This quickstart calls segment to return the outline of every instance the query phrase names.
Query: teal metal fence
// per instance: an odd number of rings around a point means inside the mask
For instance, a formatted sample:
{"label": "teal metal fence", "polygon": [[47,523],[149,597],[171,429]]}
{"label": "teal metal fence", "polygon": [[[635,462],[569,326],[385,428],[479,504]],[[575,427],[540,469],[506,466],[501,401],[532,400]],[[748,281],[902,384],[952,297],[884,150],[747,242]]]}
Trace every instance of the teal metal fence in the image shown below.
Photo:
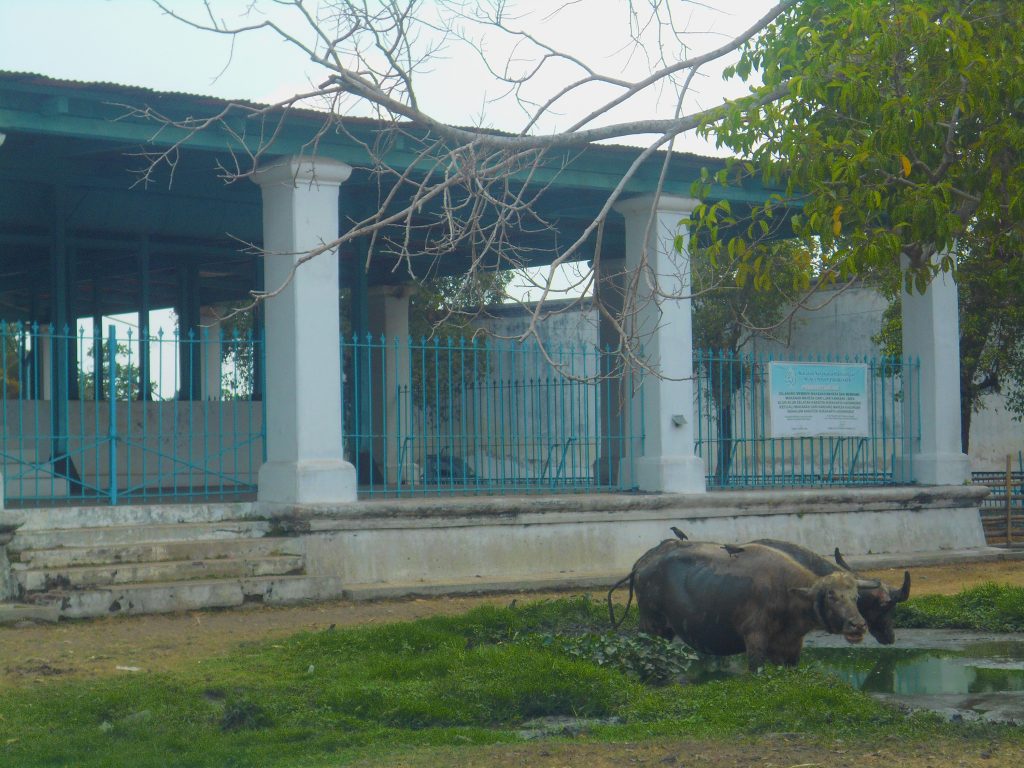
{"label": "teal metal fence", "polygon": [[51,326],[0,322],[1,369],[4,395],[0,401],[0,457],[6,503],[113,503],[144,500],[173,500],[195,496],[233,498],[255,492],[256,474],[264,459],[263,404],[257,400],[262,343],[258,338],[203,331],[180,339],[176,334],[138,332],[128,327],[120,333],[111,325],[106,334],[54,330]]}
{"label": "teal metal fence", "polygon": [[[789,361],[771,356],[698,350],[693,357],[696,381],[696,450],[706,464],[708,489],[772,487],[891,485],[911,483],[909,460],[919,436],[919,365],[915,360],[894,358],[795,358]],[[769,375],[774,364],[790,364],[779,368],[795,380],[777,383],[773,397]],[[792,363],[807,369],[799,371],[808,381],[796,381]],[[800,434],[800,429],[821,430],[827,434]],[[860,382],[853,387],[838,383],[840,379]]]}
{"label": "teal metal fence", "polygon": [[586,491],[628,488],[631,462],[640,455],[643,437],[618,398],[618,388],[600,376],[602,355],[595,347],[564,345],[544,351],[536,345],[497,340],[461,339],[402,340],[368,336],[342,339],[344,424],[349,459],[356,465],[361,493],[366,496],[471,493],[481,494]]}
{"label": "teal metal fence", "polygon": [[[266,450],[262,396],[263,340],[203,330],[186,336],[109,328],[104,336],[84,330],[58,333],[48,326],[0,322],[3,386],[0,408],[0,464],[6,504],[97,503],[252,498]],[[643,453],[643,391],[601,374],[614,368],[614,356],[590,346],[564,344],[544,351],[536,345],[489,339],[388,340],[370,336],[341,338],[343,425],[346,455],[356,466],[361,497],[632,490],[636,461]],[[889,359],[801,361],[828,371],[846,366],[862,371],[861,389],[835,405],[840,416],[856,405],[864,424],[823,436],[779,435],[780,420],[769,384],[773,358],[699,351],[694,355],[696,452],[706,462],[708,488],[896,484],[908,482],[907,466],[919,432],[917,362]],[[799,422],[799,408],[784,417]]]}

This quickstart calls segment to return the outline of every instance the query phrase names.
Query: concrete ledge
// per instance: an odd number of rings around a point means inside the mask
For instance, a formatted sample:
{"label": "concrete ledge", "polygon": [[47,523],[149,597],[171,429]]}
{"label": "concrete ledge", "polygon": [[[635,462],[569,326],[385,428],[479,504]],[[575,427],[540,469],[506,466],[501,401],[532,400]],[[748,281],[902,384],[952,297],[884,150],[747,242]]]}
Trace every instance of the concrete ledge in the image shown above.
{"label": "concrete ledge", "polygon": [[766,537],[790,540],[829,556],[837,545],[847,556],[971,549],[986,546],[976,504],[988,489],[962,486],[930,488],[840,489],[676,495],[631,495],[384,502],[361,504],[356,514],[347,507],[292,508],[274,520],[274,531],[290,531],[306,560],[307,574],[340,578],[346,584],[407,590],[409,585],[450,585],[454,590],[487,583],[537,583],[538,574],[564,573],[570,581],[576,574],[627,573],[640,554],[671,535],[670,526],[678,526],[692,538],[733,543]]}
{"label": "concrete ledge", "polygon": [[184,503],[146,504],[115,506],[85,506],[0,509],[0,525],[7,523],[21,524],[20,531],[90,528],[185,523],[197,523],[259,519],[260,513],[257,502],[227,502],[206,504]]}
{"label": "concrete ledge", "polygon": [[[355,601],[363,601],[417,596],[430,597],[461,594],[512,593],[529,591],[606,590],[625,576],[629,571],[611,573],[571,573],[541,574],[515,579],[478,579],[435,583],[412,582],[381,584],[349,584],[344,587],[343,598]],[[916,567],[954,563],[1024,560],[1024,549],[1010,550],[992,547],[983,547],[976,549],[913,553],[908,555],[867,555],[847,558],[848,563],[855,569],[864,571],[887,568],[906,568],[912,570]]]}

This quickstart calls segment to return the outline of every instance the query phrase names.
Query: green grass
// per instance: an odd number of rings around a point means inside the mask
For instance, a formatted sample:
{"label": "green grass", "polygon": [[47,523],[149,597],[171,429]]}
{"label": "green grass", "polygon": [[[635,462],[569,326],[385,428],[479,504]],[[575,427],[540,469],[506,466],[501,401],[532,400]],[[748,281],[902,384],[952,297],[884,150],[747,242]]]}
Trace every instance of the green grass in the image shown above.
{"label": "green grass", "polygon": [[997,632],[1024,632],[1024,588],[989,582],[963,591],[954,595],[931,595],[914,598],[898,606],[895,618],[896,626],[908,628],[937,628],[966,629]]}
{"label": "green grass", "polygon": [[907,717],[811,667],[767,672],[698,685],[645,685],[652,669],[677,670],[686,663],[686,653],[634,634],[608,635],[605,607],[583,598],[535,603],[513,608],[482,607],[463,615],[376,627],[298,634],[284,641],[243,647],[224,659],[206,660],[192,671],[56,683],[16,690],[0,699],[0,764],[28,768],[36,766],[338,766],[385,751],[520,741],[517,730],[532,718],[551,716],[589,718],[588,738],[620,741],[656,736],[729,738],[775,731],[875,739],[891,736],[919,739],[968,736],[979,731],[947,724],[927,714]]}

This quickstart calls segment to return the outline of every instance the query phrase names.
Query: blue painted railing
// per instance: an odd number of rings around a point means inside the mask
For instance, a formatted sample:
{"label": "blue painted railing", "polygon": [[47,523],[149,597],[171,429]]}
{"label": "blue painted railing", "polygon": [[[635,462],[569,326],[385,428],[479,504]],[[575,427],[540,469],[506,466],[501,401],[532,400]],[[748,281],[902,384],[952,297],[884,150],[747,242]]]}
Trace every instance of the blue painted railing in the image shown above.
{"label": "blue painted railing", "polygon": [[[696,451],[705,461],[708,488],[894,485],[911,483],[910,456],[920,437],[919,382],[919,362],[908,358],[790,357],[699,350],[693,355],[696,381]],[[856,434],[774,437],[768,376],[772,361],[825,364],[860,364],[866,367],[864,391],[858,394],[868,408],[866,433]]]}
{"label": "blue painted railing", "polygon": [[363,496],[580,492],[631,488],[632,462],[641,454],[643,438],[619,398],[619,389],[600,375],[603,353],[591,346],[563,344],[553,348],[493,339],[393,339],[367,336],[342,338],[344,425],[348,457],[356,466]]}
{"label": "blue painted railing", "polygon": [[178,339],[177,334],[141,333],[129,328],[119,334],[112,325],[105,335],[55,331],[51,326],[0,322],[0,373],[3,379],[3,396],[0,402],[0,461],[6,503],[115,503],[137,501],[171,501],[196,497],[233,499],[254,494],[258,468],[264,459],[263,403],[252,398],[262,389],[255,383],[263,342],[250,336],[227,336],[205,329]]}
{"label": "blue painted railing", "polygon": [[[7,504],[94,503],[252,498],[266,450],[262,397],[263,344],[261,338],[228,336],[205,329],[187,336],[108,329],[106,335],[58,332],[47,326],[0,323],[2,398],[0,402],[0,458]],[[643,391],[603,374],[615,368],[614,354],[590,346],[565,344],[550,348],[491,339],[391,339],[367,336],[341,338],[343,425],[346,457],[356,465],[361,497],[467,494],[520,494],[634,489],[635,462],[643,453]],[[772,438],[766,371],[771,358],[702,352],[695,353],[695,448],[706,464],[708,488],[899,484],[908,482],[907,466],[919,433],[917,363],[886,358],[866,360],[870,431],[858,436]]]}

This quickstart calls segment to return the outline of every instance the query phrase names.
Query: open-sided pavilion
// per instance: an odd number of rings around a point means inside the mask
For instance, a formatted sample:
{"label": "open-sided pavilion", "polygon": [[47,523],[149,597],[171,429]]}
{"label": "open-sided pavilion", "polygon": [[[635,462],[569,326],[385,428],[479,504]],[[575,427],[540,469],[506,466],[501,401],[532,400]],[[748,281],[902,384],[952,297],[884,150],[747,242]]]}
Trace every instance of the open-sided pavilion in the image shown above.
{"label": "open-sided pavilion", "polygon": [[[408,268],[419,274],[463,274],[472,254],[456,250],[439,261],[430,253],[399,268],[382,253],[367,264],[365,241],[317,257],[290,274],[297,260],[377,209],[381,178],[366,148],[380,145],[387,124],[353,117],[323,133],[323,114],[294,111],[194,133],[146,180],[147,157],[183,139],[180,129],[156,124],[141,114],[146,108],[177,119],[218,113],[228,104],[222,100],[108,84],[62,81],[30,74],[0,74],[0,321],[35,341],[17,348],[33,356],[31,397],[25,397],[26,382],[6,383],[5,400],[20,392],[19,408],[5,411],[3,472],[10,481],[22,465],[45,466],[68,498],[89,485],[91,475],[74,467],[76,450],[69,425],[93,424],[104,437],[89,444],[107,473],[138,459],[122,453],[138,421],[157,417],[149,388],[156,364],[144,343],[136,354],[137,390],[128,393],[145,406],[123,412],[102,408],[101,380],[108,375],[112,394],[117,355],[93,363],[92,406],[79,410],[82,360],[103,345],[98,332],[105,317],[137,312],[138,335],[147,338],[152,310],[174,308],[181,338],[201,338],[213,320],[204,308],[244,300],[252,289],[283,288],[260,309],[257,325],[265,328],[265,365],[255,354],[247,418],[257,417],[266,443],[245,459],[258,474],[258,494],[243,516],[267,518],[277,511],[333,508],[332,519],[359,518],[364,544],[368,504],[357,504],[358,476],[343,447],[345,398],[339,342],[339,289],[351,290],[351,329],[394,338],[408,335]],[[722,161],[676,153],[662,182],[663,155],[653,157],[634,174],[604,228],[598,291],[618,292],[613,275],[627,275],[644,259],[676,289],[677,297],[643,302],[644,349],[659,376],[645,376],[639,391],[628,385],[616,391],[634,400],[638,447],[624,488],[673,496],[653,504],[659,530],[666,515],[678,515],[680,494],[703,494],[707,469],[694,452],[694,396],[686,234],[679,226],[696,204],[691,189],[702,168],[717,169]],[[904,297],[905,353],[920,356],[919,434],[912,435],[911,478],[921,485],[961,485],[968,475],[967,458],[960,452],[956,285],[940,277],[924,296]],[[545,266],[586,229],[641,151],[630,147],[592,146],[550,155],[534,173],[536,214],[551,226],[523,233],[519,258],[523,266]],[[209,402],[220,398],[219,346],[176,355],[176,424],[209,418]],[[275,137],[250,179],[226,184],[218,168],[233,168],[237,154],[256,149],[270,130]],[[0,510],[4,524],[47,529],[57,517],[39,509]],[[730,199],[734,210],[763,202],[765,190],[749,186],[711,189],[709,194]],[[384,155],[390,167],[406,171],[418,156],[398,139]],[[636,553],[629,544],[614,551],[603,548],[583,555],[620,566]],[[72,341],[80,318],[91,318],[98,337],[92,347]],[[611,420],[605,421],[599,450],[614,453]],[[625,538],[635,542],[654,529],[648,519]],[[191,442],[211,439],[206,428],[188,436]],[[958,498],[952,507],[969,511],[972,501]],[[219,405],[238,419],[238,402]],[[372,581],[380,574],[361,571],[356,580]],[[584,524],[594,522],[574,502]],[[868,536],[860,545],[880,551]],[[398,461],[393,447],[384,462]],[[139,520],[165,519],[147,512]],[[437,527],[465,527],[448,520]],[[637,500],[621,505],[636,512]]]}

